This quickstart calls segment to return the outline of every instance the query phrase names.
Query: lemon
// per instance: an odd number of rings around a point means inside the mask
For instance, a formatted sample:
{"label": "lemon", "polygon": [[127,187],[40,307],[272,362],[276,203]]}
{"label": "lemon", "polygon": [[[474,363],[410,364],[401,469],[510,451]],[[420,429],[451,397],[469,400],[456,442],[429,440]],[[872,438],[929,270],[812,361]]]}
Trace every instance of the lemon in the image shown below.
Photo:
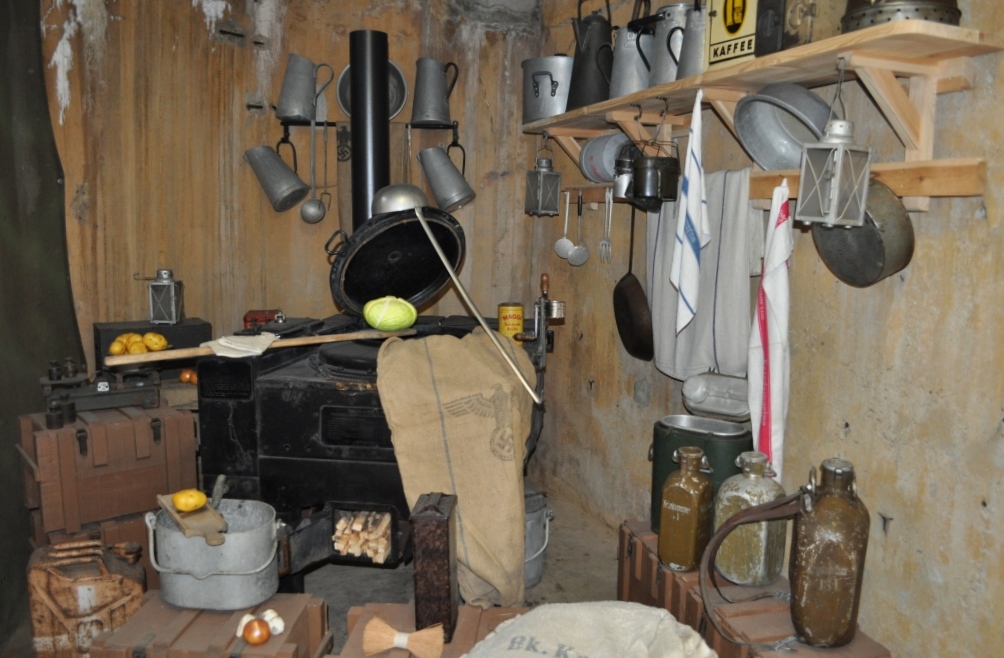
{"label": "lemon", "polygon": [[177,492],[172,495],[172,503],[179,512],[191,512],[202,508],[207,502],[207,496],[202,492],[197,489],[185,489]]}
{"label": "lemon", "polygon": [[127,349],[128,354],[140,354],[145,353],[149,351],[140,338],[140,341],[135,341],[128,344]]}
{"label": "lemon", "polygon": [[148,332],[142,336],[142,341],[149,351],[160,351],[166,349],[168,344],[166,338],[161,334],[153,332]]}
{"label": "lemon", "polygon": [[126,343],[121,340],[117,339],[113,341],[109,347],[108,352],[111,355],[120,355],[125,353],[127,349]]}
{"label": "lemon", "polygon": [[417,311],[413,305],[407,301],[393,296],[388,296],[367,302],[363,309],[363,315],[368,324],[374,328],[383,331],[395,331],[410,328],[417,319]]}

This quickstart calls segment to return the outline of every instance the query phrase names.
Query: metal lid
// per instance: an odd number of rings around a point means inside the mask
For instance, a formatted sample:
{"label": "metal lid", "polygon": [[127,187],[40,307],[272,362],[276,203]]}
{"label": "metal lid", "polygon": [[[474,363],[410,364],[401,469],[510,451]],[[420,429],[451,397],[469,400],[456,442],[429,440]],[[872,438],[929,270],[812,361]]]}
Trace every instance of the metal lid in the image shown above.
{"label": "metal lid", "polygon": [[841,20],[841,32],[846,33],[878,24],[903,20],[923,20],[959,26],[961,19],[961,12],[958,8],[956,0],[848,0],[846,12]]}
{"label": "metal lid", "polygon": [[[400,297],[418,308],[433,299],[451,280],[412,209],[371,218],[335,250],[330,252],[333,257],[329,284],[335,303],[348,314],[361,316],[364,305],[371,300],[386,296]],[[454,217],[439,209],[428,207],[422,210],[432,233],[454,270],[458,270],[464,259],[466,248],[463,229]]]}
{"label": "metal lid", "polygon": [[828,471],[836,475],[842,475],[846,473],[853,473],[854,469],[853,464],[848,460],[840,458],[828,458],[822,462],[821,466],[824,471]]}

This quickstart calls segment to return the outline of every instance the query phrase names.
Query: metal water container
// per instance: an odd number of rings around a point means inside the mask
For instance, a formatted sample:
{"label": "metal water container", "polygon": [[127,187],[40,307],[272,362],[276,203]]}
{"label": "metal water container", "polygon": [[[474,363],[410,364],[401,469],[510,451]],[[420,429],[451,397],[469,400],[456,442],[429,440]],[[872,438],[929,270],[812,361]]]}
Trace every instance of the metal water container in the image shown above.
{"label": "metal water container", "polygon": [[814,647],[838,647],[848,644],[855,636],[869,532],[870,517],[864,503],[858,498],[853,464],[845,459],[831,458],[822,462],[820,482],[815,483],[815,468],[810,475],[811,501],[804,501],[802,513],[795,515],[792,540],[790,573],[792,622],[800,641]]}
{"label": "metal water container", "polygon": [[[768,585],[776,580],[782,571],[785,546],[786,530],[784,520],[744,524],[733,531],[723,542],[716,559],[716,566],[719,573],[732,582],[743,585],[757,586]],[[715,505],[715,529],[720,528],[724,522],[739,511],[784,497],[785,493],[781,485],[766,475],[767,459],[766,454],[756,451],[748,451],[741,454],[736,460],[736,465],[742,469],[742,473],[728,478],[719,489]]]}

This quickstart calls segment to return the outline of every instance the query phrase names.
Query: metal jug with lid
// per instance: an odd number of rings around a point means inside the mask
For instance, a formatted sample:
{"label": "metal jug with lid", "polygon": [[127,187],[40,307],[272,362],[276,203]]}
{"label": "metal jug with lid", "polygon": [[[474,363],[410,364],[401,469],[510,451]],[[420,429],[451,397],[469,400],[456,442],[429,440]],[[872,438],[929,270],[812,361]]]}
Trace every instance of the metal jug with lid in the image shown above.
{"label": "metal jug with lid", "polygon": [[659,18],[655,31],[649,85],[653,86],[675,81],[677,77],[677,71],[685,30],[688,9],[693,8],[690,2],[680,2],[660,8],[656,14]]}
{"label": "metal jug with lid", "polygon": [[648,88],[654,29],[650,24],[640,25],[639,20],[648,16],[649,0],[637,0],[634,7],[631,25],[617,29],[613,51],[613,64],[610,79],[609,97],[613,99]]}
{"label": "metal jug with lid", "polygon": [[608,100],[613,55],[611,50],[612,36],[611,14],[609,0],[605,0],[606,8],[606,17],[598,10],[582,18],[582,0],[578,0],[578,18],[572,22],[576,45],[576,49],[573,61],[570,86],[567,102],[566,111]]}

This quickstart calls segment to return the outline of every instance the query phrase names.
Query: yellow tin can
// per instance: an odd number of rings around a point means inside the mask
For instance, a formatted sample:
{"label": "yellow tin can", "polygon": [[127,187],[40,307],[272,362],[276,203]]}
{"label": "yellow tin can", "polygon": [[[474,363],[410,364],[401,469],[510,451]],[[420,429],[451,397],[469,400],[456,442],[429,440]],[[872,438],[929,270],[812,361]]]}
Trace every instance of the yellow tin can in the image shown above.
{"label": "yellow tin can", "polygon": [[515,302],[505,302],[498,305],[498,316],[499,333],[513,339],[518,345],[523,343],[514,337],[523,332],[524,308],[522,304]]}

